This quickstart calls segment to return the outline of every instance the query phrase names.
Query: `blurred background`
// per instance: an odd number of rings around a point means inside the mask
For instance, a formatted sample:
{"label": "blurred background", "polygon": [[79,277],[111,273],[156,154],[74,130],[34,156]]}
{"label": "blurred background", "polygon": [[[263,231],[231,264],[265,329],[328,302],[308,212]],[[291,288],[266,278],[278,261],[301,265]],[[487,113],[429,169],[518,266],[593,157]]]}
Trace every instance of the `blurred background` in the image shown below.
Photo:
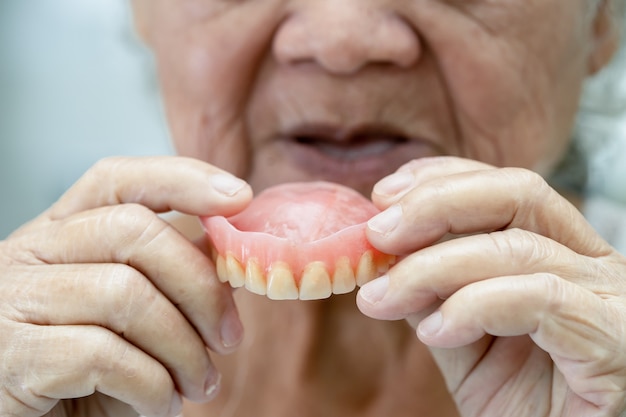
{"label": "blurred background", "polygon": [[[172,153],[160,103],[152,60],[133,32],[128,0],[0,0],[0,239],[50,205],[98,159],[113,155],[148,155]],[[626,86],[622,53],[613,66],[591,82],[583,104],[586,111],[580,118],[577,137],[589,174],[584,181],[589,194],[606,199],[617,207],[626,205],[626,119],[624,112]]]}
{"label": "blurred background", "polygon": [[133,32],[128,0],[0,0],[0,239],[50,205],[96,161],[106,156],[167,154],[172,153],[159,99],[153,65],[150,56]]}

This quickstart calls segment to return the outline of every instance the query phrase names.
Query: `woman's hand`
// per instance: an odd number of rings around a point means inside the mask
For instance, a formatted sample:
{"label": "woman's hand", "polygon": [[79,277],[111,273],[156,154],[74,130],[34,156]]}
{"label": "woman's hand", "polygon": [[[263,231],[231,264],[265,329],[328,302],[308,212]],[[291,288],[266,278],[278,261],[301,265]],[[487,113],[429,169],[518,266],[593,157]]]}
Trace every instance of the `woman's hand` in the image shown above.
{"label": "woman's hand", "polygon": [[245,182],[202,162],[185,158],[163,157],[159,158],[117,158],[104,160],[95,166],[50,209],[0,243],[0,415],[26,417],[87,415],[92,416],[173,415],[181,411],[181,395],[196,401],[207,401],[215,394],[220,377],[211,362],[207,348],[219,353],[230,352],[240,340],[242,331],[230,290],[217,281],[213,265],[203,252],[155,213],[175,210],[193,215],[231,215],[241,210],[251,199],[252,191]]}
{"label": "woman's hand", "polygon": [[368,235],[374,246],[385,252],[401,255],[401,260],[387,275],[364,286],[357,299],[360,309],[369,316],[381,319],[407,319],[417,330],[418,337],[430,347],[463,417],[539,416],[566,417],[618,416],[626,407],[626,260],[596,234],[575,207],[553,190],[537,175],[522,169],[497,169],[476,162],[452,158],[436,158],[411,162],[374,188],[373,200],[384,212],[370,221]]}

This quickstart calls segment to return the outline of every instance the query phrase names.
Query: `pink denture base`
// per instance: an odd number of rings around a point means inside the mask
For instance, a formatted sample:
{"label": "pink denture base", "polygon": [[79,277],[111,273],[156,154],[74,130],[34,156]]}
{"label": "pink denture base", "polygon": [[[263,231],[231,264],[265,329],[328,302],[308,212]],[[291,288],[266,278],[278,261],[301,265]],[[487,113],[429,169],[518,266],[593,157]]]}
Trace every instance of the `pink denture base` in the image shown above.
{"label": "pink denture base", "polygon": [[356,269],[362,254],[372,251],[374,262],[383,262],[390,257],[374,249],[365,236],[366,222],[379,211],[371,202],[350,188],[329,182],[286,183],[270,188],[259,194],[245,210],[234,216],[227,218],[221,216],[205,217],[201,219],[213,247],[221,255],[231,255],[244,265],[252,258],[266,273],[272,264],[279,261],[290,265],[294,278],[299,279],[305,267],[312,262],[324,262],[329,273],[333,273],[337,260],[342,257],[347,257],[352,267]]}

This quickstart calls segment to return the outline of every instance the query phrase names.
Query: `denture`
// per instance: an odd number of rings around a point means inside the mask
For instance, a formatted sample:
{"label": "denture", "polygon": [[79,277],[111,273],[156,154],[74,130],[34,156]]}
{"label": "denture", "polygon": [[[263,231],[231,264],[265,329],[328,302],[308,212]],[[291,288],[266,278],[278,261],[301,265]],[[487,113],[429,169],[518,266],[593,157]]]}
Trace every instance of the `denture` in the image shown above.
{"label": "denture", "polygon": [[395,261],[395,257],[378,251],[367,241],[365,233],[366,222],[379,212],[372,203],[354,190],[337,184],[326,182],[286,183],[267,189],[258,195],[245,210],[234,216],[227,218],[221,216],[205,217],[201,219],[210,242],[212,255],[220,281],[229,283],[234,288],[244,287],[251,292],[266,296],[271,299],[298,299],[307,300],[328,298],[331,294],[347,293],[386,272]]}

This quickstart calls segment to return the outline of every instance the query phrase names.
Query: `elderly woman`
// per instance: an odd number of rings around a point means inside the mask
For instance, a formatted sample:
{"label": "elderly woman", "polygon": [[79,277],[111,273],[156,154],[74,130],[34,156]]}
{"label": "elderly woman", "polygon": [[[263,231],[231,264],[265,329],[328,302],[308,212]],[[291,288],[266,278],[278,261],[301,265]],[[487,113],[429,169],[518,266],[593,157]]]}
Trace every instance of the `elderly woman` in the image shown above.
{"label": "elderly woman", "polygon": [[[50,209],[0,243],[0,415],[5,416],[171,416],[353,416],[617,416],[626,410],[626,260],[590,227],[575,204],[545,182],[567,150],[584,80],[605,66],[617,49],[620,0],[510,0],[506,1],[378,0],[255,0],[136,0],[133,5],[139,33],[155,53],[173,139],[181,157],[150,159],[108,159],[96,165]],[[156,213],[174,210],[194,217],[240,213],[258,192],[278,183],[315,180],[342,183],[369,197],[381,212],[367,223],[366,238],[379,251],[398,256],[396,266],[351,294],[335,295],[320,301],[275,301],[221,284],[203,238],[184,234]]]}

